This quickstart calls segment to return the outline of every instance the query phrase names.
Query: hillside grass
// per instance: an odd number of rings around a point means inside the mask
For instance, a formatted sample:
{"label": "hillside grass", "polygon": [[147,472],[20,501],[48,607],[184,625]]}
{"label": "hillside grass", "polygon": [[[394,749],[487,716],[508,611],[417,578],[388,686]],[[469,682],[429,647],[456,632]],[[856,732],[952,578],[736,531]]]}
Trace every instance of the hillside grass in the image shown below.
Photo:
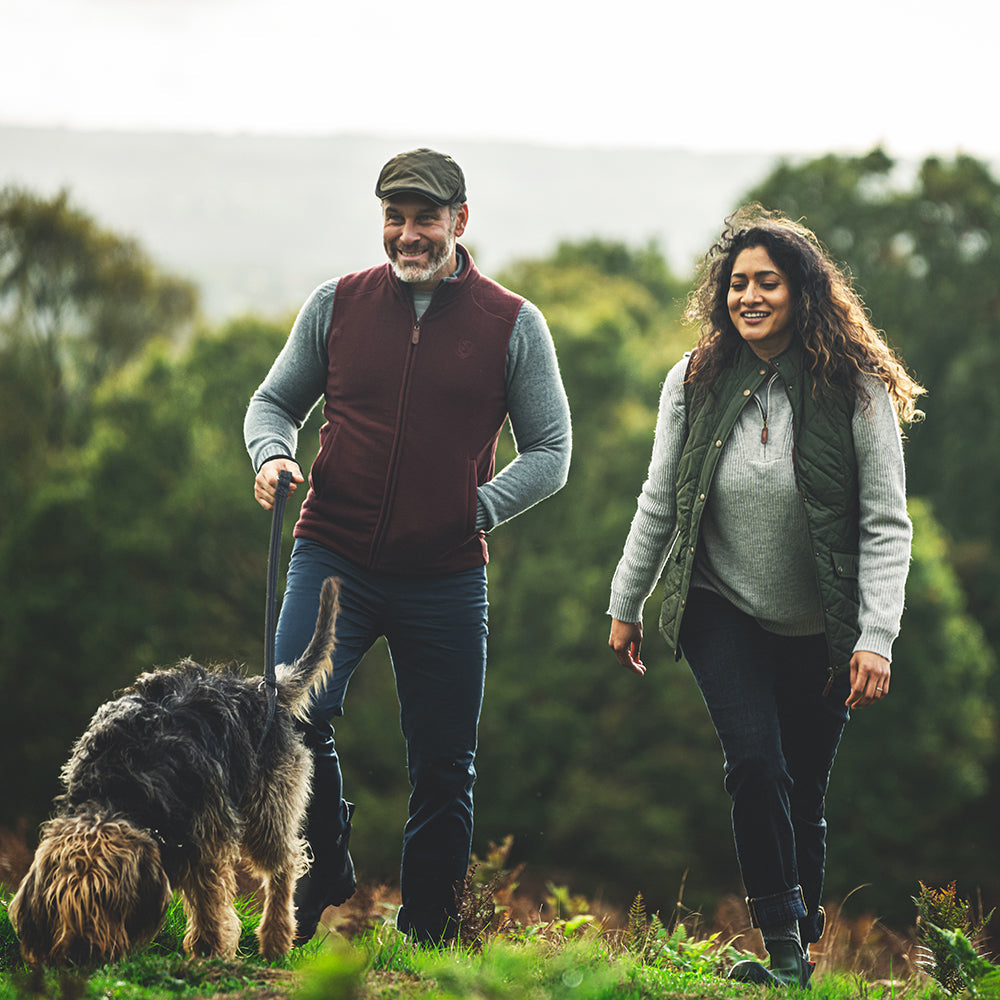
{"label": "hillside grass", "polygon": [[[370,892],[356,909],[337,921],[342,929],[324,927],[312,942],[278,962],[266,963],[257,953],[253,933],[259,915],[252,895],[237,903],[244,931],[237,959],[188,959],[180,950],[185,918],[176,898],[155,941],[140,954],[91,970],[30,970],[22,963],[4,898],[0,907],[0,1000],[51,998],[58,1000],[162,1000],[179,997],[233,997],[242,1000],[534,1000],[692,1000],[763,995],[761,988],[730,983],[724,976],[733,962],[747,956],[745,940],[701,931],[698,917],[664,923],[658,914],[648,914],[639,896],[617,927],[581,909],[584,901],[555,886],[534,920],[519,919],[515,897],[495,881],[467,886],[462,934],[456,942],[436,947],[418,947],[393,928],[394,906]],[[891,969],[896,939],[874,922],[849,926],[835,917],[821,948],[816,950],[817,971],[808,995],[819,1000],[933,1000],[947,995],[904,957],[890,977],[882,978],[879,971],[888,950]],[[806,992],[788,989],[789,998]]]}

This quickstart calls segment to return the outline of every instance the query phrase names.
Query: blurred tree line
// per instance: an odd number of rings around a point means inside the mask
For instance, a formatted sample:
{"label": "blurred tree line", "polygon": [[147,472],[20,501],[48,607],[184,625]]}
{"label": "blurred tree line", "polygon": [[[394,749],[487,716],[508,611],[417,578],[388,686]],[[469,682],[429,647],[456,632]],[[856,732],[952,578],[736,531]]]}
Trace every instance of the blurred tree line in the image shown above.
{"label": "blurred tree line", "polygon": [[[45,815],[68,749],[96,707],[140,671],[190,654],[203,662],[237,660],[260,671],[269,518],[255,503],[240,430],[246,403],[284,341],[289,323],[247,317],[210,329],[199,319],[197,289],[158,270],[138,246],[102,229],[62,195],[49,201],[10,187],[0,193],[0,446],[14,474],[0,521],[0,678],[5,706],[0,774],[0,826],[33,825]],[[687,281],[672,275],[656,246],[633,248],[596,240],[559,246],[547,259],[518,262],[498,278],[543,308],[553,333],[574,416],[574,459],[567,488],[490,538],[490,657],[478,769],[476,852],[510,834],[528,873],[624,904],[640,890],[652,906],[670,912],[684,883],[684,904],[710,915],[720,894],[739,890],[717,741],[687,667],[671,660],[656,635],[657,597],[648,602],[645,679],[621,672],[606,646],[608,591],[648,462],[663,375],[696,337],[679,323]],[[975,159],[926,160],[915,177],[900,180],[891,160],[878,149],[865,157],[830,157],[777,168],[750,196],[805,220],[851,270],[875,318],[927,388],[927,422],[910,430],[907,453],[915,544],[903,631],[894,653],[894,696],[877,709],[856,713],[843,742],[831,785],[829,899],[868,884],[851,904],[906,922],[917,879],[982,888],[988,904],[1000,898],[996,842],[1000,759],[993,740],[1000,616],[997,593],[998,436],[1000,186]],[[364,880],[394,882],[407,790],[391,671],[380,645],[357,673],[338,734],[349,793],[358,803],[356,860]],[[300,436],[300,461],[307,469],[316,451],[317,413]],[[296,501],[285,519],[287,559]],[[505,435],[498,463],[513,455]]]}

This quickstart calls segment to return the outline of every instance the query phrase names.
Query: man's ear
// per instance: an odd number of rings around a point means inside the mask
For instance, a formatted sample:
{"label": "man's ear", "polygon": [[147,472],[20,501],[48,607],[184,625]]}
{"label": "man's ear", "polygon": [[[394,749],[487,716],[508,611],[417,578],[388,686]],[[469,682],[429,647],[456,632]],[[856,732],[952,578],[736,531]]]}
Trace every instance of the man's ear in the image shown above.
{"label": "man's ear", "polygon": [[460,237],[465,231],[468,220],[468,203],[461,205],[456,214],[455,223],[455,233],[456,237]]}

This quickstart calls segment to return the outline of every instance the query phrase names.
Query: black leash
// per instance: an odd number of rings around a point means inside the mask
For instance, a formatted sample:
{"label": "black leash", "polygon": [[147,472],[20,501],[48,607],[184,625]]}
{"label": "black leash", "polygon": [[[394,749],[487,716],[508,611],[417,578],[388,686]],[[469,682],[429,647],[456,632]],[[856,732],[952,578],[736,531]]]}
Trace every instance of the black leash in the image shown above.
{"label": "black leash", "polygon": [[290,470],[284,469],[279,472],[273,507],[268,562],[265,625],[265,667],[263,683],[267,694],[267,715],[258,748],[258,752],[268,733],[275,714],[277,692],[275,670],[275,644],[277,592],[284,509],[292,476]]}

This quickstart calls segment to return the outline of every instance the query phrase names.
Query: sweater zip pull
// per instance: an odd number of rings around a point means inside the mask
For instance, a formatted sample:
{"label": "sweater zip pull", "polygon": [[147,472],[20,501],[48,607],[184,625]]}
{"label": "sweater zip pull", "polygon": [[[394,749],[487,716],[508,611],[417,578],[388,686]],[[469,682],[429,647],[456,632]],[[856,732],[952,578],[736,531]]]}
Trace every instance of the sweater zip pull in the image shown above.
{"label": "sweater zip pull", "polygon": [[822,697],[826,698],[829,694],[832,688],[835,678],[837,670],[837,666],[831,665],[828,668],[828,679],[822,693]]}
{"label": "sweater zip pull", "polygon": [[775,373],[768,382],[766,388],[765,403],[762,407],[758,399],[758,405],[761,410],[762,417],[761,444],[766,446],[768,439],[768,414],[770,405],[769,401],[770,389],[778,373]]}
{"label": "sweater zip pull", "polygon": [[420,321],[418,318],[414,323],[411,338],[411,343],[415,345],[419,343],[420,331]]}

